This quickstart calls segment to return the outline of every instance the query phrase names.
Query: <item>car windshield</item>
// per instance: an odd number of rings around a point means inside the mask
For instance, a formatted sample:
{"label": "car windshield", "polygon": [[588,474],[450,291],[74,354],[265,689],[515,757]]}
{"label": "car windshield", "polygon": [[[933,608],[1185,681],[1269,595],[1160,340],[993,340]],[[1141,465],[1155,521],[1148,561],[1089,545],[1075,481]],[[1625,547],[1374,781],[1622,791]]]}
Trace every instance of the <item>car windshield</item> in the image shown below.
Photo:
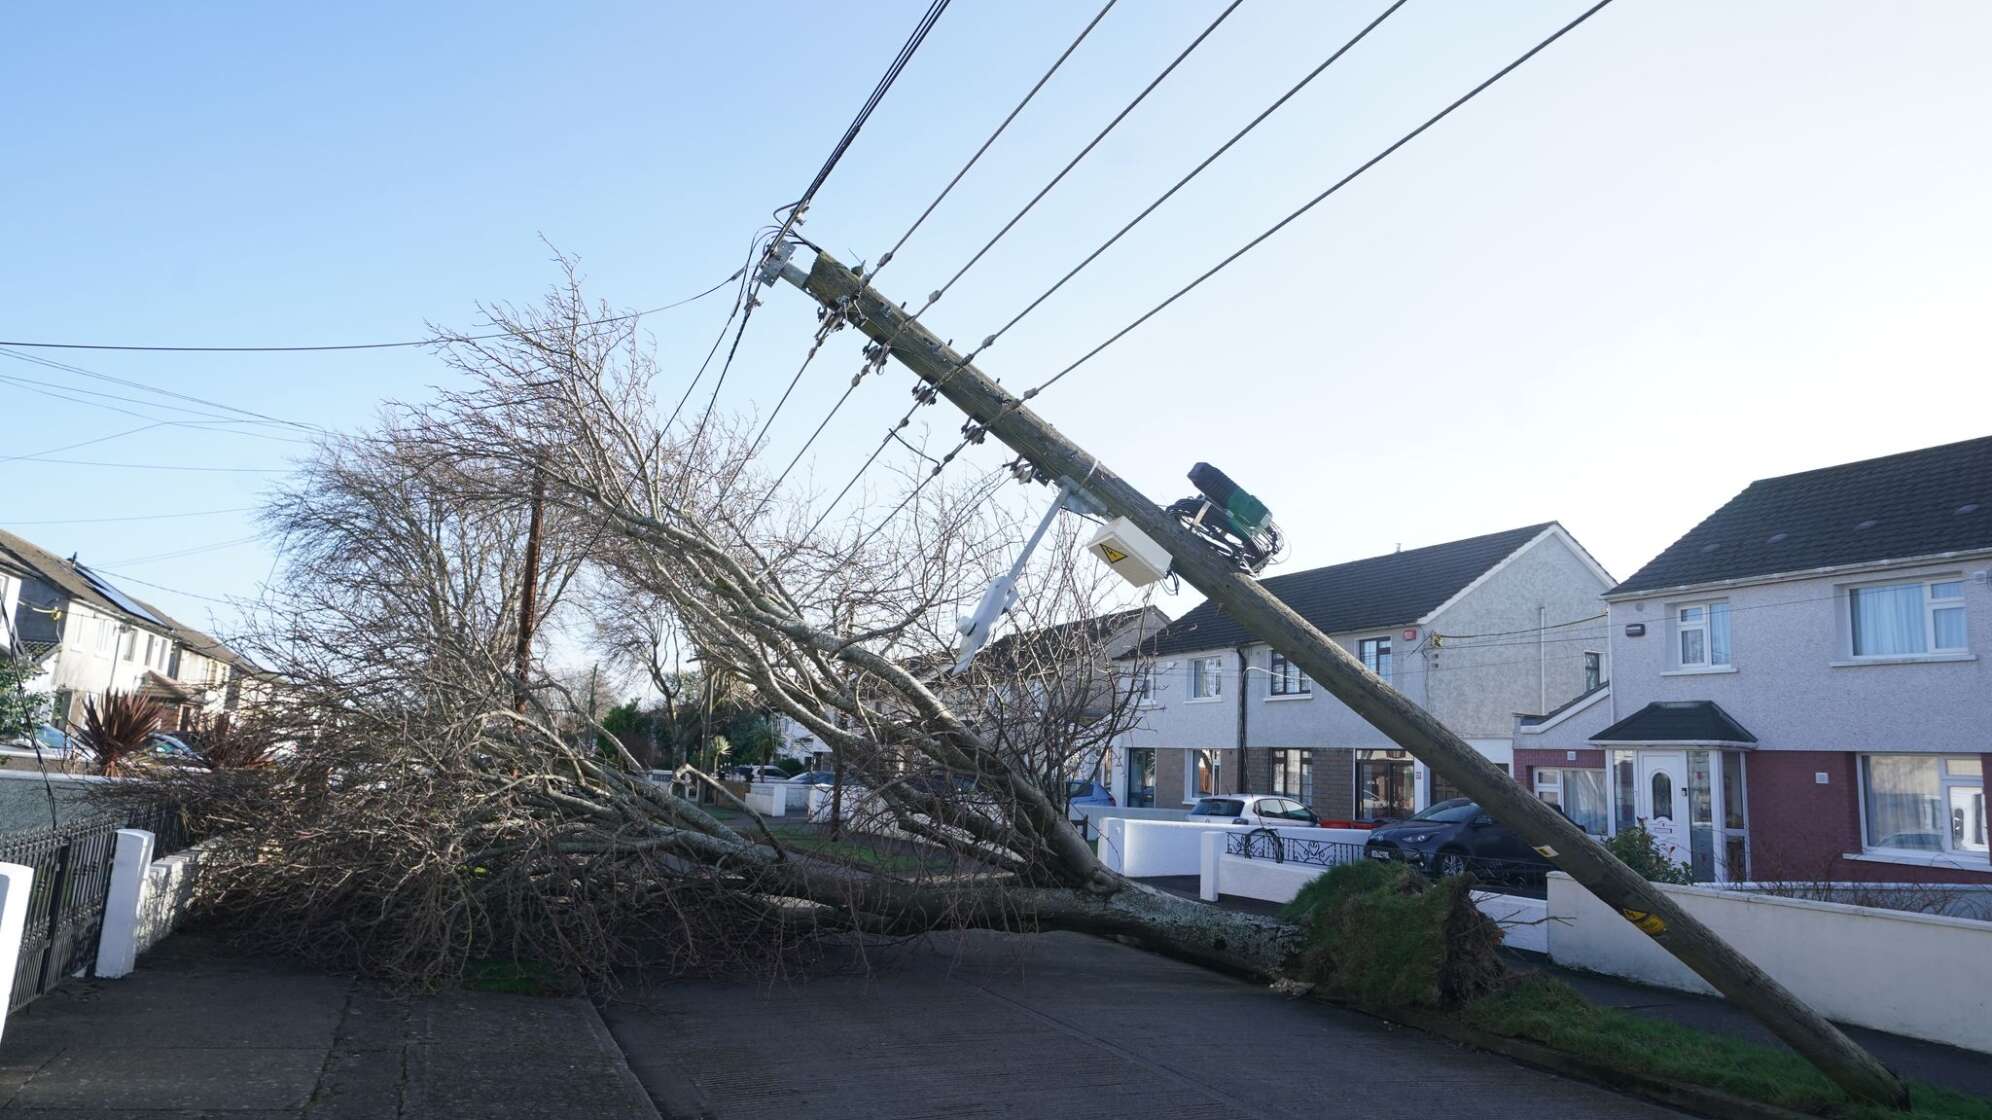
{"label": "car windshield", "polygon": [[1417,821],[1426,821],[1442,823],[1454,823],[1470,820],[1480,812],[1477,804],[1467,799],[1449,799],[1432,805],[1414,815],[1411,819]]}
{"label": "car windshield", "polygon": [[1081,797],[1089,795],[1092,790],[1092,783],[1087,780],[1068,780],[1066,784],[1066,793],[1068,797]]}
{"label": "car windshield", "polygon": [[1242,814],[1244,810],[1244,802],[1236,799],[1206,798],[1199,801],[1191,812],[1191,816],[1227,816],[1234,817]]}

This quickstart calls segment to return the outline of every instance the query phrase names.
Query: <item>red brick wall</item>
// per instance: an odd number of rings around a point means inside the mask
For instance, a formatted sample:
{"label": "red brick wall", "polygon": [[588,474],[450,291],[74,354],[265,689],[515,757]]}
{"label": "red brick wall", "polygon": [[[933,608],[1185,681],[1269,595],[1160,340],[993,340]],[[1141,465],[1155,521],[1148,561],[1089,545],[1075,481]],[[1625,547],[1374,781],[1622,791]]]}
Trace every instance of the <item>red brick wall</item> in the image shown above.
{"label": "red brick wall", "polygon": [[1532,792],[1534,787],[1534,772],[1536,768],[1567,768],[1604,769],[1607,764],[1605,751],[1600,749],[1578,749],[1575,760],[1569,759],[1569,750],[1525,749],[1518,748],[1514,752],[1513,773],[1517,780]]}
{"label": "red brick wall", "polygon": [[[1751,877],[1756,880],[1934,882],[1985,882],[1984,872],[1849,860],[1843,855],[1861,851],[1858,756],[1851,752],[1760,751],[1747,754],[1745,766],[1751,851]],[[1816,774],[1827,773],[1828,784],[1818,784]],[[1992,756],[1987,757],[1988,769],[1992,769]]]}

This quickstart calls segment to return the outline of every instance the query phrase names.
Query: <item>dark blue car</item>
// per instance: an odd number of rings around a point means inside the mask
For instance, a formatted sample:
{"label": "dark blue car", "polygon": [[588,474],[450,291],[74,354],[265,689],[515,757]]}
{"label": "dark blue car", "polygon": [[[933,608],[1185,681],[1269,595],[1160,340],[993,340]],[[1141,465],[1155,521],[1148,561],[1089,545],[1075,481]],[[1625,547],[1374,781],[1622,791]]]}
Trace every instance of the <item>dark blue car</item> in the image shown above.
{"label": "dark blue car", "polygon": [[1406,820],[1388,823],[1373,830],[1366,842],[1366,855],[1376,859],[1400,859],[1438,878],[1470,873],[1485,881],[1538,880],[1554,867],[1520,836],[1496,821],[1470,799],[1457,798],[1437,802]]}

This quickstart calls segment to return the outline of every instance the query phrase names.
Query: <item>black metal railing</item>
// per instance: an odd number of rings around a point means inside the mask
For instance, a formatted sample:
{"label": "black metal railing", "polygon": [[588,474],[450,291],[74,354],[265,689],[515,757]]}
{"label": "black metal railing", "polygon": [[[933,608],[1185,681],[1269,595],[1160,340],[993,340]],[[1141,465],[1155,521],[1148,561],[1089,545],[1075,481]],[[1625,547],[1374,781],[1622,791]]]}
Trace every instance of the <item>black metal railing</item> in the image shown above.
{"label": "black metal railing", "polygon": [[26,865],[34,873],[8,1010],[20,1008],[76,972],[94,970],[109,890],[118,830],[128,827],[155,833],[155,857],[188,848],[193,840],[177,807],[155,806],[124,812],[100,813],[46,829],[0,834],[0,862]]}
{"label": "black metal railing", "polygon": [[1295,863],[1327,867],[1363,860],[1364,845],[1345,842],[1286,837],[1271,829],[1255,829],[1248,832],[1227,834],[1225,853],[1251,859],[1269,859],[1279,863]]}

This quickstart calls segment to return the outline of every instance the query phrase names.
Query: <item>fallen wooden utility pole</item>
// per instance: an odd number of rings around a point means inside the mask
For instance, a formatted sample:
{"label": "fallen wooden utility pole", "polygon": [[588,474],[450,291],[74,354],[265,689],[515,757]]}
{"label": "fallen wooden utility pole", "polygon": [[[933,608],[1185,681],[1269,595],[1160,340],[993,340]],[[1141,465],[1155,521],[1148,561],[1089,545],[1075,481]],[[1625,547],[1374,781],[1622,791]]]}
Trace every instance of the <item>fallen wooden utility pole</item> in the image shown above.
{"label": "fallen wooden utility pole", "polygon": [[1023,401],[994,382],[836,259],[820,251],[809,273],[783,265],[779,274],[829,308],[842,309],[867,335],[886,344],[893,356],[1047,477],[1078,482],[1107,510],[1130,521],[1170,553],[1177,573],[1251,633],[1300,667],[1308,676],[1523,837],[1555,864],[1761,1022],[1856,1099],[1907,1108],[1907,1090],[1889,1070],[1828,1021],[1556,811],[1535,797],[1426,711],[1411,702],[1103,464],[1026,408]]}

